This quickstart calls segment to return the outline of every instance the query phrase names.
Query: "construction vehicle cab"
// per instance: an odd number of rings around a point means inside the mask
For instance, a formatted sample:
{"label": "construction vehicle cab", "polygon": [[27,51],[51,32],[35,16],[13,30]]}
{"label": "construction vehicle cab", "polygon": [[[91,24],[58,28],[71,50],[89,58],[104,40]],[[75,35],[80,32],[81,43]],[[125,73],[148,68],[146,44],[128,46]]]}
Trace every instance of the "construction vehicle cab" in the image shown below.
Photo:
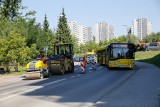
{"label": "construction vehicle cab", "polygon": [[52,74],[63,74],[67,72],[74,72],[74,66],[73,51],[73,44],[67,44],[57,43],[55,44],[54,45],[54,54],[50,56],[50,70]]}

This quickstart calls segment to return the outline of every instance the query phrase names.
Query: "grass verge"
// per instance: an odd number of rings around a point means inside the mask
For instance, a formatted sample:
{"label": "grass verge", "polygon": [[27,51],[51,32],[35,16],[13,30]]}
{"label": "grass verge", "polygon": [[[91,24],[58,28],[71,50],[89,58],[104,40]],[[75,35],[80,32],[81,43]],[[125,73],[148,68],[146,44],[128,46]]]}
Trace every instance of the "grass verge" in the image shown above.
{"label": "grass verge", "polygon": [[158,51],[146,51],[136,52],[135,56],[135,60],[138,61],[144,62],[156,65],[157,66],[160,68],[160,50]]}

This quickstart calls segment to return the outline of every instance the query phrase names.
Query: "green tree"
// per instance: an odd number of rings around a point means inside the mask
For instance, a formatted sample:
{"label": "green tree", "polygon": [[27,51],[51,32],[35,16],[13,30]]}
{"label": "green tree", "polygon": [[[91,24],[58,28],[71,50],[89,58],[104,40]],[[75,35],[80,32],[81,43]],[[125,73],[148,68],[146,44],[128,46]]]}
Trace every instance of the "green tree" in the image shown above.
{"label": "green tree", "polygon": [[71,33],[70,35],[70,30],[67,23],[67,19],[65,13],[64,14],[64,9],[63,7],[62,12],[59,19],[58,26],[56,34],[56,40],[63,43],[73,43]]}
{"label": "green tree", "polygon": [[46,32],[50,31],[49,30],[49,25],[46,14],[45,13],[45,18],[43,24],[43,30]]}
{"label": "green tree", "polygon": [[77,37],[73,35],[72,38],[72,42],[74,46],[73,49],[75,54],[76,53],[80,53],[79,48],[78,42],[78,38]]}
{"label": "green tree", "polygon": [[119,41],[115,38],[113,39],[112,39],[108,41],[106,41],[104,45],[106,46],[110,44],[110,43],[114,43]]}
{"label": "green tree", "polygon": [[53,32],[49,31],[50,32],[45,32],[41,31],[41,35],[38,36],[36,44],[38,44],[37,47],[38,50],[43,51],[44,47],[47,46],[49,47],[49,53],[52,54],[53,54],[52,49],[53,51],[53,44],[54,44],[56,40],[55,39]]}
{"label": "green tree", "polygon": [[91,41],[87,43],[86,46],[86,47],[88,51],[92,51],[93,49],[96,50],[97,50],[98,46],[98,44],[97,44],[93,41]]}
{"label": "green tree", "polygon": [[150,35],[146,35],[148,36],[144,37],[142,41],[147,43],[148,42],[152,42],[152,37]]}
{"label": "green tree", "polygon": [[139,38],[134,35],[127,35],[127,37],[126,37],[128,41],[128,43],[138,44],[139,42]]}
{"label": "green tree", "polygon": [[[17,33],[13,31],[10,31],[6,37],[1,37],[0,40],[0,45],[1,49],[0,47],[1,55],[0,53],[1,64],[7,67],[6,68],[9,72],[8,65],[10,63],[20,63],[24,64],[27,59],[29,59],[27,60],[31,59],[30,52],[31,54],[31,52],[30,48],[26,46],[25,38],[20,35]],[[35,49],[34,52],[36,52]]]}
{"label": "green tree", "polygon": [[38,36],[42,34],[40,32],[42,28],[41,27],[40,29],[41,25],[36,23],[36,19],[34,18],[32,19],[28,19],[28,21],[26,21],[22,24],[24,25],[21,25],[21,27],[25,27],[25,29],[26,35],[24,35],[26,38],[27,46],[31,47],[32,44],[36,44]]}
{"label": "green tree", "polygon": [[54,32],[51,32],[53,31],[49,29],[49,25],[46,14],[44,19],[43,26],[43,30],[39,30],[39,35],[37,37],[37,42],[35,42],[39,45],[37,45],[37,49],[40,51],[44,51],[44,47],[47,46],[49,50],[48,51],[46,54],[47,55],[53,54],[53,43],[55,43],[55,41],[56,41],[54,36]]}
{"label": "green tree", "polygon": [[126,42],[126,38],[123,34],[121,37],[120,35],[117,39],[117,42]]}
{"label": "green tree", "polygon": [[143,38],[143,42],[156,42],[160,41],[160,32],[156,32],[158,33],[153,33],[149,35],[147,35],[147,36]]}
{"label": "green tree", "polygon": [[99,46],[103,46],[104,45],[104,41],[100,41],[99,44]]}
{"label": "green tree", "polygon": [[87,48],[85,44],[80,44],[79,47],[79,52],[82,53],[82,54],[87,52],[88,50],[88,46]]}
{"label": "green tree", "polygon": [[156,34],[157,38],[157,42],[159,42],[160,40],[160,32],[159,32]]}
{"label": "green tree", "polygon": [[22,0],[1,0],[0,10],[1,18],[3,19],[7,19],[12,20],[16,18],[20,13],[19,10],[20,10],[22,6],[21,7]]}

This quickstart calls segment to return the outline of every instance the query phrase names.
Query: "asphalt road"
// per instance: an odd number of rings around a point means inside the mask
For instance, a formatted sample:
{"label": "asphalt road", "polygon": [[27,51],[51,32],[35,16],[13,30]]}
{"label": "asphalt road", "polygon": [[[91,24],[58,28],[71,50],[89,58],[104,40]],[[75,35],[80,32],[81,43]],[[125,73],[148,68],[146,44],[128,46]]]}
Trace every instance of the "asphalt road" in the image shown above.
{"label": "asphalt road", "polygon": [[77,66],[74,73],[69,73],[62,75],[54,75],[50,78],[41,80],[27,80],[23,77],[14,80],[5,84],[0,84],[0,107],[160,107],[160,69],[152,65],[139,62],[135,64],[138,66],[134,70],[130,70],[118,69],[110,70],[103,66],[96,65],[97,70],[91,70],[91,65],[88,63],[85,74],[80,74],[80,68],[81,67]]}

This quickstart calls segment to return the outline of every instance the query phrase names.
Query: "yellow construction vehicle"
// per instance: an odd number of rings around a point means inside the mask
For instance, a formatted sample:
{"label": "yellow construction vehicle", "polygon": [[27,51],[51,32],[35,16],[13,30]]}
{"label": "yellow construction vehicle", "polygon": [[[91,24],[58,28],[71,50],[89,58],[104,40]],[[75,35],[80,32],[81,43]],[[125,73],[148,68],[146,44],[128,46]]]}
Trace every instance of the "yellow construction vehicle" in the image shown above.
{"label": "yellow construction vehicle", "polygon": [[67,44],[58,43],[54,44],[54,51],[52,55],[46,60],[43,59],[29,62],[26,67],[26,78],[29,79],[34,79],[39,78],[41,79],[45,77],[49,77],[52,74],[62,74],[62,75],[67,72],[73,73],[74,71],[74,67],[73,50],[73,45],[71,44]]}
{"label": "yellow construction vehicle", "polygon": [[34,61],[29,62],[26,67],[26,79],[43,79],[45,77],[49,77],[51,75],[48,64],[48,61],[46,61],[46,58],[41,58],[43,59],[39,59]]}
{"label": "yellow construction vehicle", "polygon": [[73,73],[74,71],[74,63],[73,54],[74,56],[73,51],[73,44],[68,44],[56,43],[54,46],[54,54],[50,56],[49,61],[50,62],[49,65],[50,70],[52,74],[62,74],[62,75],[67,72],[69,72]]}

